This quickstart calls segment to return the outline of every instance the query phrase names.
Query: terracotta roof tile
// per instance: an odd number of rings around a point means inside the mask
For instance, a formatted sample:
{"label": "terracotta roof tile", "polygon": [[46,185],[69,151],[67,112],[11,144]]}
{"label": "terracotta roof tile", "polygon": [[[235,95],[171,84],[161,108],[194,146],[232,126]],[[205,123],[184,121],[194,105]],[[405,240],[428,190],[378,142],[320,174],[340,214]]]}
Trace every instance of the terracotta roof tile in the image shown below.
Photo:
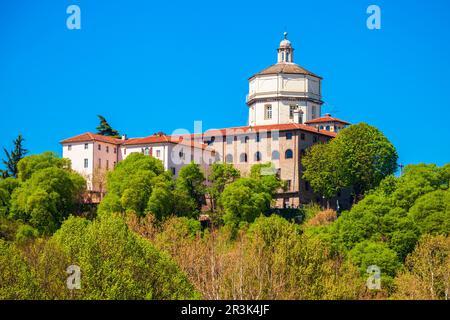
{"label": "terracotta roof tile", "polygon": [[80,142],[95,141],[99,141],[114,144],[121,144],[123,140],[115,138],[87,132],[64,140],[60,141],[61,144],[74,143]]}
{"label": "terracotta roof tile", "polygon": [[113,138],[91,133],[86,133],[70,138],[61,141],[62,144],[91,141],[100,141],[120,145],[138,145],[158,143],[168,143],[181,144],[197,148],[207,149],[208,145],[199,142],[192,139],[207,137],[230,135],[236,135],[245,134],[262,131],[278,131],[299,130],[307,132],[316,133],[324,136],[335,137],[336,133],[324,130],[318,130],[317,128],[303,124],[290,123],[288,124],[275,124],[269,125],[249,126],[235,127],[219,129],[212,129],[200,134],[180,135],[169,136],[163,135],[154,135],[146,137],[136,138],[131,138],[124,141],[124,140]]}
{"label": "terracotta roof tile", "polygon": [[154,135],[142,138],[132,138],[127,140],[122,144],[127,145],[139,145],[157,143],[167,143],[180,144],[188,146],[197,148],[206,149],[208,145],[206,145],[189,140],[184,140],[183,137],[179,136]]}
{"label": "terracotta roof tile", "polygon": [[351,124],[347,122],[327,115],[327,116],[322,117],[318,118],[308,121],[304,122],[307,124],[311,124],[329,122],[338,122],[347,125]]}
{"label": "terracotta roof tile", "polygon": [[323,78],[319,76],[294,63],[278,63],[271,66],[252,76],[250,79],[258,75],[277,74],[281,73],[288,74],[301,74],[313,76],[321,79]]}
{"label": "terracotta roof tile", "polygon": [[235,127],[219,129],[212,129],[200,134],[181,135],[183,136],[193,138],[201,136],[208,137],[214,136],[235,135],[244,134],[253,132],[264,131],[272,131],[276,130],[281,131],[296,130],[300,130],[320,134],[325,136],[334,137],[336,136],[336,133],[324,130],[318,130],[317,128],[303,124],[290,123],[288,124],[275,124],[269,125],[249,126]]}

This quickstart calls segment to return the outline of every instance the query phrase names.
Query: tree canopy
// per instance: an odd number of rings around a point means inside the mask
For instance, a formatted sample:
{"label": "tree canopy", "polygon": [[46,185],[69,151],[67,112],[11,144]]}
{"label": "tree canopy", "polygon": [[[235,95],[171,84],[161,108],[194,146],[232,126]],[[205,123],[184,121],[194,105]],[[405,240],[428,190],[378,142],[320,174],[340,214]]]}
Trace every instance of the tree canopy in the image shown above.
{"label": "tree canopy", "polygon": [[397,169],[397,161],[398,157],[395,148],[389,140],[376,128],[362,122],[361,124],[353,125],[339,132],[337,136],[329,142],[325,144],[316,144],[311,147],[303,158],[304,172],[303,176],[311,185],[314,190],[326,197],[330,198],[334,196],[345,187],[351,187],[355,195],[355,200],[360,199],[364,193],[376,187],[385,177],[394,173]]}
{"label": "tree canopy", "polygon": [[51,234],[57,230],[65,218],[76,212],[77,207],[81,201],[81,196],[85,188],[86,182],[79,174],[55,167],[49,167],[36,172],[27,180],[14,190],[11,196],[11,202],[10,217],[27,223],[36,228],[42,233],[47,234]]}
{"label": "tree canopy", "polygon": [[169,174],[165,172],[162,162],[155,158],[146,156],[140,153],[132,153],[124,160],[118,163],[115,169],[107,174],[107,188],[108,192],[100,205],[99,210],[100,213],[107,212],[120,212],[133,211],[139,215],[144,215],[153,189],[157,182],[165,181],[168,182],[171,178]]}
{"label": "tree canopy", "polygon": [[120,135],[118,131],[112,128],[105,118],[104,116],[98,115],[98,117],[100,121],[99,126],[95,129],[97,129],[97,133],[101,135],[115,137],[119,137]]}
{"label": "tree canopy", "polygon": [[24,139],[20,133],[17,138],[13,141],[14,147],[13,151],[8,151],[5,147],[4,150],[6,157],[7,158],[2,161],[6,169],[4,170],[0,170],[0,176],[4,178],[11,177],[17,177],[18,169],[18,164],[21,159],[26,155],[28,151],[23,147],[23,143]]}
{"label": "tree canopy", "polygon": [[269,175],[265,175],[261,174],[261,168],[268,167],[271,165],[269,164],[256,165],[251,168],[251,172],[249,177],[242,177],[231,183],[225,187],[220,199],[224,209],[223,220],[225,224],[235,228],[241,223],[252,223],[260,214],[265,214],[270,207],[274,194],[284,185],[275,174]]}

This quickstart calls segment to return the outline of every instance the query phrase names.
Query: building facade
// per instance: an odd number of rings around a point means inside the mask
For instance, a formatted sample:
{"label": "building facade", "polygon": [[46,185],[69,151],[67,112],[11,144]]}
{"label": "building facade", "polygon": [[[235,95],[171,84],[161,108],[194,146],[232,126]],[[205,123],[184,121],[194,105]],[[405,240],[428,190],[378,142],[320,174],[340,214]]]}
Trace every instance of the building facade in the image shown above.
{"label": "building facade", "polygon": [[142,138],[118,139],[87,133],[61,141],[63,148],[63,157],[71,159],[73,169],[85,176],[88,182],[88,189],[94,192],[104,192],[95,176],[100,176],[99,171],[111,170],[116,164],[135,151],[161,160],[166,170],[171,170],[176,178],[181,167],[193,161],[203,167],[206,172],[211,164],[215,162],[229,163],[238,168],[243,176],[249,173],[251,166],[260,163],[272,163],[272,171],[267,174],[277,174],[282,180],[286,181],[287,189],[279,192],[277,196],[276,207],[296,207],[302,204],[321,200],[302,177],[303,170],[301,161],[307,149],[314,144],[327,142],[350,123],[329,116],[321,116],[321,107],[323,103],[321,93],[321,77],[294,63],[294,50],[285,33],[277,51],[277,63],[256,74],[249,78],[249,92],[246,99],[249,113],[247,126],[210,130],[203,133],[186,135],[155,135]]}

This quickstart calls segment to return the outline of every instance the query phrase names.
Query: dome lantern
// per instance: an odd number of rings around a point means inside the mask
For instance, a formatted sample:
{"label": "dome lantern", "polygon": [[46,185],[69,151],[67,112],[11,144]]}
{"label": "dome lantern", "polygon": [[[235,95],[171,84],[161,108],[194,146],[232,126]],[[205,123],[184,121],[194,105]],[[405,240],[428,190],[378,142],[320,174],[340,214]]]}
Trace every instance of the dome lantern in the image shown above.
{"label": "dome lantern", "polygon": [[280,43],[278,50],[277,48],[278,54],[278,63],[293,63],[293,53],[294,49],[292,47],[291,43],[287,38],[288,33],[284,31],[284,38]]}

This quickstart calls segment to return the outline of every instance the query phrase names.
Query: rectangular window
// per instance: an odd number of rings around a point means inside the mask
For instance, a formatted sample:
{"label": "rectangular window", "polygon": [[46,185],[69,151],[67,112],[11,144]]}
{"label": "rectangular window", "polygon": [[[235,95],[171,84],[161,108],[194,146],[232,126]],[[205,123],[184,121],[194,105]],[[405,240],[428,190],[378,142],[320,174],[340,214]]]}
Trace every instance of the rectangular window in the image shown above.
{"label": "rectangular window", "polygon": [[115,146],[113,149],[114,154],[118,153],[117,152],[117,148]]}
{"label": "rectangular window", "polygon": [[279,136],[279,132],[278,131],[274,131],[274,132],[271,137],[272,137],[273,142],[274,141],[278,141]]}
{"label": "rectangular window", "polygon": [[265,105],[265,118],[266,120],[271,119],[272,119],[272,105],[268,104],[269,105]]}
{"label": "rectangular window", "polygon": [[256,142],[260,142],[260,135],[258,132],[256,135]]}
{"label": "rectangular window", "polygon": [[101,168],[101,159],[98,159],[98,168]]}
{"label": "rectangular window", "polygon": [[124,149],[124,155],[128,154],[127,153],[127,149],[125,147]]}
{"label": "rectangular window", "polygon": [[294,105],[290,105],[289,108],[289,117],[290,119],[294,119],[294,112],[296,108],[296,106]]}
{"label": "rectangular window", "polygon": [[308,191],[309,189],[309,184],[306,180],[305,182],[305,190]]}
{"label": "rectangular window", "polygon": [[292,132],[287,132],[286,135],[286,140],[292,140]]}
{"label": "rectangular window", "polygon": [[114,160],[113,165],[115,169],[116,166],[116,162]]}
{"label": "rectangular window", "polygon": [[108,171],[109,167],[109,160],[106,160],[106,168]]}
{"label": "rectangular window", "polygon": [[86,151],[89,147],[90,146],[86,143],[84,146],[84,148]]}
{"label": "rectangular window", "polygon": [[101,145],[99,143],[98,148],[99,152],[101,149]]}
{"label": "rectangular window", "polygon": [[316,135],[315,137],[314,135],[313,140],[314,143],[318,141],[318,139]]}
{"label": "rectangular window", "polygon": [[300,136],[301,140],[305,140],[305,134],[303,133],[302,132]]}
{"label": "rectangular window", "polygon": [[84,159],[84,168],[88,168],[88,159]]}
{"label": "rectangular window", "polygon": [[176,171],[175,167],[172,167],[170,168],[173,175],[177,174],[176,173]]}
{"label": "rectangular window", "polygon": [[156,157],[160,157],[161,153],[161,151],[160,150],[156,150]]}
{"label": "rectangular window", "polygon": [[72,145],[68,145],[68,151],[71,151],[72,149]]}
{"label": "rectangular window", "polygon": [[109,153],[109,146],[106,146],[106,152]]}
{"label": "rectangular window", "polygon": [[291,180],[287,180],[286,183],[286,190],[289,191],[291,190]]}

